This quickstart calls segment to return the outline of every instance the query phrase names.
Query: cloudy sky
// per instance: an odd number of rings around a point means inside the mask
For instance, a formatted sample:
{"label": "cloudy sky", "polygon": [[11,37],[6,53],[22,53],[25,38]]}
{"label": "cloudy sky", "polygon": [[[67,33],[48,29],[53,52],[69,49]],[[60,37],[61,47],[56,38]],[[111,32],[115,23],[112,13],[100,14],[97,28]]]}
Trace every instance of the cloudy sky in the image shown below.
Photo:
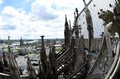
{"label": "cloudy sky", "polygon": [[[64,36],[64,18],[66,13],[69,21],[69,18],[72,22],[73,24],[73,13],[76,7],[81,11],[83,8],[84,7],[83,2],[82,0],[0,0],[0,38],[3,39],[7,39],[8,35],[9,37],[10,35],[11,39],[18,39],[22,37],[22,38],[27,39],[39,39],[41,35],[45,35],[46,38],[63,38]],[[87,3],[90,0],[86,0]]]}

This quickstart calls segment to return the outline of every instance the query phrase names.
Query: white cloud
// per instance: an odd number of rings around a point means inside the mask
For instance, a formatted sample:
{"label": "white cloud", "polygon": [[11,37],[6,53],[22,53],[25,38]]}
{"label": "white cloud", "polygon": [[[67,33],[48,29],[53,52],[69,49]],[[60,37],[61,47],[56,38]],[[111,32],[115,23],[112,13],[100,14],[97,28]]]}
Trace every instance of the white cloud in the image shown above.
{"label": "white cloud", "polygon": [[[9,34],[12,37],[10,38],[14,38],[15,40],[15,38],[19,39],[20,37],[27,38],[39,38],[40,35],[44,35],[48,37],[48,38],[51,37],[50,35],[54,36],[52,35],[55,34],[52,30],[54,30],[54,28],[51,29],[50,26],[51,28],[51,20],[49,23],[49,21],[47,22],[43,20],[38,19],[36,20],[35,21],[33,17],[34,15],[30,13],[28,14],[26,14],[24,10],[20,9],[16,9],[10,6],[6,6],[2,11],[1,13],[0,20],[1,24],[0,22],[0,30],[1,28],[0,33],[1,33],[0,36],[4,39],[5,37],[6,39]],[[11,29],[11,26],[14,26],[15,28],[16,29]],[[56,22],[52,22],[53,24]],[[5,32],[6,31],[8,32]]]}
{"label": "white cloud", "polygon": [[0,0],[0,4],[4,3],[3,2],[3,0]]}
{"label": "white cloud", "polygon": [[[11,31],[11,27],[7,28],[7,32],[8,33],[4,35],[8,35],[7,34],[9,35],[15,38],[19,38],[17,37],[21,38],[20,37],[25,34],[23,33],[26,33],[26,29],[27,29],[30,22],[29,23],[30,16],[26,14],[24,10],[16,9],[10,6],[6,6],[2,11],[1,13],[2,21],[3,22],[5,22],[1,24],[3,25],[0,25],[0,28],[3,28],[7,26],[8,27],[9,26],[13,26],[16,28],[12,30]],[[1,29],[3,30],[0,31],[4,31],[2,32],[6,31],[6,30]],[[2,36],[4,36],[3,34]]]}
{"label": "white cloud", "polygon": [[[63,38],[64,36],[64,18],[66,13],[68,15],[68,19],[72,20],[73,23],[74,18],[73,20],[74,16],[73,13],[76,7],[80,10],[83,8],[83,4],[82,0],[75,0],[77,1],[71,0],[43,0],[36,0],[32,3],[31,7],[31,11],[27,13],[26,13],[24,9],[20,8],[15,8],[11,6],[7,6],[1,11],[0,20],[0,37],[4,39],[5,37],[6,39],[9,34],[12,37],[10,38],[19,39],[20,37],[27,38],[40,38],[40,35],[45,35],[46,38]],[[14,28],[11,28],[11,26],[14,26]],[[5,30],[1,30],[2,27]],[[10,26],[9,28],[6,26]],[[7,33],[6,31],[5,29],[7,29]],[[30,0],[26,0],[28,1]]]}

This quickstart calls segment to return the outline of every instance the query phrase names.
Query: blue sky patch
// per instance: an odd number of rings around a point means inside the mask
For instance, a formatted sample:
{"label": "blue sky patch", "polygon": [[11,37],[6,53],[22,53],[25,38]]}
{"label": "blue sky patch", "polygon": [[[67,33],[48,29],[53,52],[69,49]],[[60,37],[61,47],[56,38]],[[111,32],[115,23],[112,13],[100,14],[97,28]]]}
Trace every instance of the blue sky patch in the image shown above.
{"label": "blue sky patch", "polygon": [[34,0],[28,0],[30,1],[22,0],[4,0],[3,4],[1,4],[0,12],[4,7],[9,6],[11,6],[17,8],[23,8],[26,12],[30,12],[31,8],[31,5]]}
{"label": "blue sky patch", "polygon": [[16,26],[6,25],[4,27],[3,25],[0,29],[3,30],[16,30]]}
{"label": "blue sky patch", "polygon": [[58,7],[54,2],[51,6],[51,8],[53,8],[55,10],[62,10],[67,8],[64,7]]}

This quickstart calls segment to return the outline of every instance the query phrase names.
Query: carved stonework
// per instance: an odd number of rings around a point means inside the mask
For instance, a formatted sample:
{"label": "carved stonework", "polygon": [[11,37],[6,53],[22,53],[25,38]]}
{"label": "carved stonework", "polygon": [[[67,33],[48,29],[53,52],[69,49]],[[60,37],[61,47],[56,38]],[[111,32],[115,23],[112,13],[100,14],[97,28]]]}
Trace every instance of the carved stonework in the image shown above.
{"label": "carved stonework", "polygon": [[85,10],[86,20],[88,33],[88,39],[89,43],[88,41],[89,45],[88,49],[89,47],[89,50],[91,50],[91,46],[93,37],[93,24],[91,15],[90,10],[89,10],[85,1],[86,0],[83,0],[85,6]]}

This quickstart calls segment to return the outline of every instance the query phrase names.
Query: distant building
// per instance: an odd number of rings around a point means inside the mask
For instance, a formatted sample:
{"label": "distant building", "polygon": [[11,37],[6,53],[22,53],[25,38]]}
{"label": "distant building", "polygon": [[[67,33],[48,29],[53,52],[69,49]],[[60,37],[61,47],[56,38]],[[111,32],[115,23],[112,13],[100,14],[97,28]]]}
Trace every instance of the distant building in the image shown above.
{"label": "distant building", "polygon": [[21,36],[20,42],[20,46],[23,46],[24,42],[23,44],[23,40]]}
{"label": "distant building", "polygon": [[0,57],[3,56],[3,51],[0,51]]}
{"label": "distant building", "polygon": [[3,43],[4,41],[0,39],[0,43]]}

